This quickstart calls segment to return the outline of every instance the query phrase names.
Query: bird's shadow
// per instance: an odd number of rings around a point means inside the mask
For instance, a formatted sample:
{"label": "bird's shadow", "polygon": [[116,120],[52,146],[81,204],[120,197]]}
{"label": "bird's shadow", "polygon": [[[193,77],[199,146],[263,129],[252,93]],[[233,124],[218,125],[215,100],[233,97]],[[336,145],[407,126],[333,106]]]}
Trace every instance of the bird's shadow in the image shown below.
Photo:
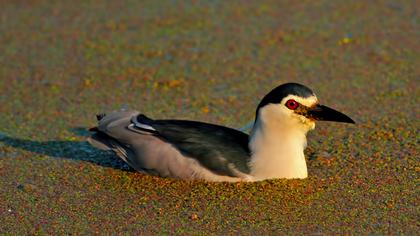
{"label": "bird's shadow", "polygon": [[[40,155],[44,155],[55,158],[62,158],[79,161],[84,161],[107,167],[129,171],[133,170],[123,161],[116,156],[111,152],[99,150],[94,148],[86,141],[59,140],[43,141],[36,141],[11,137],[4,134],[0,134],[0,146],[2,144],[7,146],[32,152]],[[89,136],[89,132],[84,128],[78,127],[70,130],[76,135],[85,137]]]}

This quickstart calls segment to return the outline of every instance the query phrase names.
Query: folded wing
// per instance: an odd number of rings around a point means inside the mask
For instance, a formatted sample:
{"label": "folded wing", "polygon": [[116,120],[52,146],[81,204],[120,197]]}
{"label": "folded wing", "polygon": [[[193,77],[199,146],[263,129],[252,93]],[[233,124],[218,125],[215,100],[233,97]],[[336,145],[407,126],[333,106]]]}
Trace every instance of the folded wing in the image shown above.
{"label": "folded wing", "polygon": [[[181,153],[182,158],[194,159],[203,167],[218,175],[222,175],[236,177],[240,177],[249,173],[248,163],[250,159],[250,155],[248,147],[248,135],[236,130],[222,126],[193,121],[179,120],[153,120],[137,112],[114,112],[101,118],[95,134],[92,137],[91,143],[99,148],[108,147],[135,169],[148,173],[151,172],[163,176],[172,176],[177,168],[189,169],[178,161],[172,160]],[[174,153],[168,150],[172,147],[180,153]]]}

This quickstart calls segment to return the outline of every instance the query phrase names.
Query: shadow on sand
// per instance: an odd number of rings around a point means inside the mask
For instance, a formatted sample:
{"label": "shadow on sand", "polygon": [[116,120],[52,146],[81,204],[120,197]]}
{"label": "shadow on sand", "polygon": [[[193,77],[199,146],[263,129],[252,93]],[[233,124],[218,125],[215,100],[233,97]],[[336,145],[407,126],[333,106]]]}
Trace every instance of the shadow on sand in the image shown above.
{"label": "shadow on sand", "polygon": [[[41,141],[35,141],[16,138],[0,133],[0,147],[1,144],[15,148],[24,150],[39,154],[40,155],[44,155],[56,158],[62,158],[89,162],[106,167],[111,167],[117,169],[128,170],[133,171],[127,164],[112,153],[93,148],[87,141],[71,141],[63,140]],[[71,130],[76,135],[85,137],[89,136],[89,132],[82,128],[75,128]]]}

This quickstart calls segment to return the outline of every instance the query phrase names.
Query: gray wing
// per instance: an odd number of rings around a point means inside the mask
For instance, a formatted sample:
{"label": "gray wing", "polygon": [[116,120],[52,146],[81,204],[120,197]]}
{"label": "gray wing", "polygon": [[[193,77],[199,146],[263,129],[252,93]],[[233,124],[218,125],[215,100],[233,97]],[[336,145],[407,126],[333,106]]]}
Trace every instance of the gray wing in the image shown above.
{"label": "gray wing", "polygon": [[113,112],[107,115],[98,115],[98,126],[91,129],[90,130],[94,132],[88,140],[89,143],[97,148],[104,150],[111,150],[133,168],[139,171],[154,175],[158,174],[154,168],[153,158],[146,162],[136,156],[137,154],[142,155],[138,152],[145,149],[141,146],[147,143],[153,144],[148,136],[151,136],[147,133],[143,134],[135,133],[127,129],[130,123],[131,117],[139,113],[135,111],[125,112],[124,110],[119,112]]}
{"label": "gray wing", "polygon": [[248,148],[248,135],[240,131],[222,126],[195,121],[181,120],[153,120],[143,115],[139,115],[132,120],[154,129],[154,135],[172,144],[183,153],[187,156],[195,158],[204,166],[208,169],[218,174],[230,176],[234,177],[237,176],[237,170],[243,173],[250,173],[248,164],[250,160],[250,152]]}
{"label": "gray wing", "polygon": [[248,136],[241,132],[224,127],[198,122],[170,120],[152,120],[136,112],[113,112],[101,118],[97,127],[93,129],[94,133],[89,141],[93,146],[103,149],[113,151],[135,169],[150,174],[186,178],[194,174],[189,165],[193,164],[190,160],[194,160],[207,169],[219,175],[238,177],[243,173],[249,173],[248,163],[249,159]]}
{"label": "gray wing", "polygon": [[131,118],[139,114],[139,112],[133,111],[120,111],[110,113],[100,118],[97,127],[90,129],[94,132],[88,140],[94,146],[103,150],[111,150],[133,168],[138,171],[152,175],[157,175],[165,177],[187,177],[192,174],[186,169],[181,170],[182,164],[177,163],[177,158],[170,158],[179,155],[176,150],[171,147],[152,135],[148,132],[130,130]]}

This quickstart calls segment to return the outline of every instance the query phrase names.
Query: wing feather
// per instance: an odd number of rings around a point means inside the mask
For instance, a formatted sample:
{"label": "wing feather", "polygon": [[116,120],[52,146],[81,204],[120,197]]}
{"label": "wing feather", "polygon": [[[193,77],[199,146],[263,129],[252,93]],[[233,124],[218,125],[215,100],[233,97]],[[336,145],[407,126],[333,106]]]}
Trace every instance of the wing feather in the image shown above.
{"label": "wing feather", "polygon": [[248,164],[250,160],[250,152],[248,146],[248,135],[240,131],[222,126],[200,122],[183,120],[153,120],[143,115],[137,116],[137,122],[144,124],[153,128],[156,136],[170,143],[187,156],[196,159],[199,163],[217,174],[238,177],[238,172],[246,173],[250,172]]}
{"label": "wing feather", "polygon": [[250,160],[250,152],[248,146],[248,135],[240,131],[222,126],[200,122],[183,120],[153,120],[137,112],[133,111],[129,112],[124,111],[122,112],[113,112],[102,117],[99,121],[98,126],[91,130],[97,134],[92,135],[91,143],[98,147],[105,149],[112,150],[135,169],[149,172],[155,170],[161,175],[166,176],[168,171],[167,167],[158,163],[158,160],[166,160],[170,162],[169,157],[157,157],[155,153],[161,153],[157,150],[149,153],[154,147],[145,147],[148,145],[157,145],[154,138],[170,144],[180,152],[187,158],[193,158],[201,165],[215,174],[234,177],[243,177],[250,172],[248,164]]}

